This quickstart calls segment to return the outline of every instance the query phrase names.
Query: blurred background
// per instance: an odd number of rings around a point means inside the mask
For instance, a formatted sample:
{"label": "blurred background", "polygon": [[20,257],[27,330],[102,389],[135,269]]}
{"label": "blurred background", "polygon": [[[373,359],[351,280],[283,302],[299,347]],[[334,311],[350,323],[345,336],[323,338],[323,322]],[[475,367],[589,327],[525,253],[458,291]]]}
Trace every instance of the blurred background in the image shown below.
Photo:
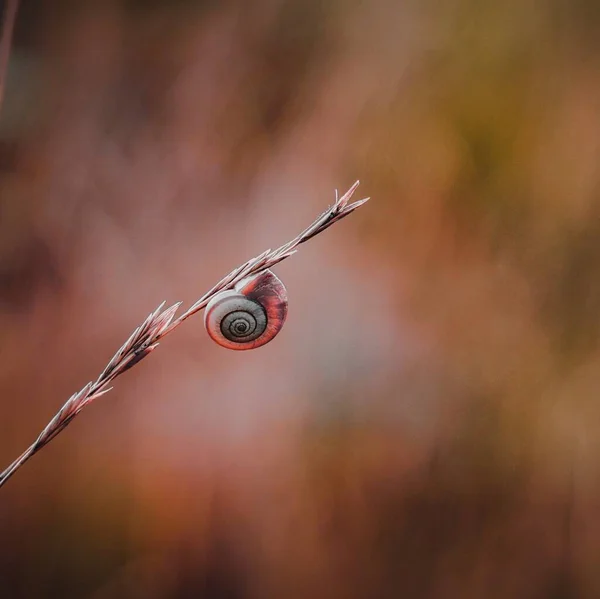
{"label": "blurred background", "polygon": [[134,328],[163,300],[191,303],[240,262],[292,238],[357,179],[371,202],[276,268],[290,295],[289,321],[274,342],[253,352],[230,352],[209,341],[199,315],[169,337],[153,355],[118,380],[114,391],[96,402],[16,475],[0,493],[0,597],[5,598],[393,599],[500,598],[563,599],[600,597],[600,60],[600,7],[594,0],[253,0],[54,0],[21,0],[0,121],[0,452],[4,468],[31,442],[68,397],[97,375]]}

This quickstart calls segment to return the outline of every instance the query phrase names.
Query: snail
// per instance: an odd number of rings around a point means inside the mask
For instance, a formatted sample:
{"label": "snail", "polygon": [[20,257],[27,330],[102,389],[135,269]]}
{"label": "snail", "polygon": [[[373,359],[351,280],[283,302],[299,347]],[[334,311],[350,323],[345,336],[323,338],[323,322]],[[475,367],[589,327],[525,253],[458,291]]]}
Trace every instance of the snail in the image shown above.
{"label": "snail", "polygon": [[257,348],[269,342],[279,333],[287,316],[288,304],[287,291],[280,279],[269,269],[263,272],[246,278],[235,285],[234,289],[220,292],[207,304],[204,317],[205,327],[209,335],[217,344],[232,350],[245,350]]}

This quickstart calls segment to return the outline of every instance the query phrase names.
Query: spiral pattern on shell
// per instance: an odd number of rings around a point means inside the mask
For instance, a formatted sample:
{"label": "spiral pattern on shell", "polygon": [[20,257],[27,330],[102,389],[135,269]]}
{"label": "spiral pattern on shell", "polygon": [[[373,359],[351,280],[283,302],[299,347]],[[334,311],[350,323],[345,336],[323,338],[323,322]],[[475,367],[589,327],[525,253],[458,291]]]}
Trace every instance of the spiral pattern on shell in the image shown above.
{"label": "spiral pattern on shell", "polygon": [[284,285],[276,275],[268,269],[260,274],[249,277],[239,282],[234,289],[221,292],[210,301],[205,309],[204,322],[209,336],[218,344],[229,349],[238,350],[253,349],[264,345],[273,339],[281,329],[287,316],[288,303],[287,292]]}

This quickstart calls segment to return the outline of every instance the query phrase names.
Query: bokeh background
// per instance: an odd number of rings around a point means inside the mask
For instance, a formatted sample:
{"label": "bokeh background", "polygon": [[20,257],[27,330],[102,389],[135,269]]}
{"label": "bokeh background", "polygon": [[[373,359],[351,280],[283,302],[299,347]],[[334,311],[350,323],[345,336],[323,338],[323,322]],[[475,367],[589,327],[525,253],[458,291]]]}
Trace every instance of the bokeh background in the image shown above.
{"label": "bokeh background", "polygon": [[229,0],[21,0],[0,124],[0,454],[6,466],[29,444],[70,394],[95,377],[137,324],[163,300],[192,302],[241,261],[290,239],[357,178],[373,201],[276,268],[290,294],[290,317],[276,341],[254,352],[228,352],[209,341],[199,317],[191,319],[21,470],[0,492],[0,597],[5,598],[393,599],[508,598],[557,599],[600,598],[600,8],[595,0]]}

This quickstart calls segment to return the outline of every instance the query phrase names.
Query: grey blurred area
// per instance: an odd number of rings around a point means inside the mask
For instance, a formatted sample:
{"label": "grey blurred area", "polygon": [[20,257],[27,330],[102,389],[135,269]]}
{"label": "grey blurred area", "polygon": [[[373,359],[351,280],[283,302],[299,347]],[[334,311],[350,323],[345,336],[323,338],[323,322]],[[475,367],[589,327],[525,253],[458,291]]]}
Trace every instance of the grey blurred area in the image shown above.
{"label": "grey blurred area", "polygon": [[0,492],[0,597],[10,599],[252,599],[594,599],[600,596],[600,402],[600,36],[600,10],[593,0],[504,1],[314,0],[203,1],[199,0],[21,0],[0,121],[0,453],[7,466],[34,438],[69,396],[95,377],[136,326],[163,301],[191,303],[242,261],[292,238],[357,179],[372,201],[276,268],[290,296],[288,322],[274,342],[252,352],[231,352],[211,343],[198,316],[188,321],[29,463]]}

